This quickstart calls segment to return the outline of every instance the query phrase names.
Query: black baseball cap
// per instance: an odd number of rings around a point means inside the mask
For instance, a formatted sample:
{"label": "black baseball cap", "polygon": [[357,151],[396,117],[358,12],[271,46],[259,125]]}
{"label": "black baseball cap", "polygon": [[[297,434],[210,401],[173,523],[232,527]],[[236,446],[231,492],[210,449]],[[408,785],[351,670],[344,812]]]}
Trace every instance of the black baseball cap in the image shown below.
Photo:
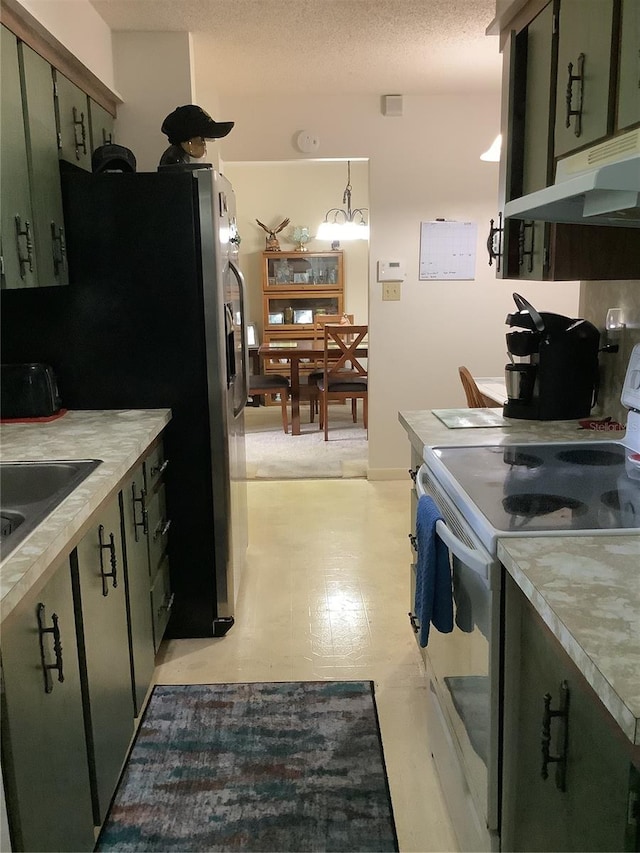
{"label": "black baseball cap", "polygon": [[199,136],[205,139],[213,139],[225,137],[234,126],[234,122],[215,122],[205,110],[196,105],[184,105],[177,108],[164,119],[160,130],[168,137],[170,144],[179,144]]}
{"label": "black baseball cap", "polygon": [[100,146],[93,151],[92,158],[92,171],[95,173],[106,171],[136,172],[136,158],[131,150],[123,146],[111,143]]}

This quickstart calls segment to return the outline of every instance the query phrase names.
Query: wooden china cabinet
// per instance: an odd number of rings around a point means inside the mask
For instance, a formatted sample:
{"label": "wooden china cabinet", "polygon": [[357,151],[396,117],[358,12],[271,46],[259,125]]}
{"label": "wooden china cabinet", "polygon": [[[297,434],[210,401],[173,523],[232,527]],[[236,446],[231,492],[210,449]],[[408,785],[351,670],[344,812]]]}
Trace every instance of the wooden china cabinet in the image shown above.
{"label": "wooden china cabinet", "polygon": [[[262,255],[263,332],[264,343],[304,340],[314,337],[313,322],[314,313],[341,314],[344,309],[343,251],[309,252],[292,251],[274,252],[264,251]],[[289,362],[266,358],[263,363],[263,373],[280,373],[288,376],[290,372]],[[300,376],[304,377],[315,366],[310,364],[308,369],[301,363]]]}

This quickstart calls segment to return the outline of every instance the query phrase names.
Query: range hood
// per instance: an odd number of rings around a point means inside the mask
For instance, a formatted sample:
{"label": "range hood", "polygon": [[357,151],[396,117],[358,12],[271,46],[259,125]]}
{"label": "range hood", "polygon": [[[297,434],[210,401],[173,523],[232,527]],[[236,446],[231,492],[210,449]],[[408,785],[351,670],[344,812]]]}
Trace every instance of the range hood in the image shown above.
{"label": "range hood", "polygon": [[552,222],[634,227],[640,228],[640,130],[634,130],[559,161],[557,167],[555,183],[551,186],[506,203],[504,211],[505,217]]}

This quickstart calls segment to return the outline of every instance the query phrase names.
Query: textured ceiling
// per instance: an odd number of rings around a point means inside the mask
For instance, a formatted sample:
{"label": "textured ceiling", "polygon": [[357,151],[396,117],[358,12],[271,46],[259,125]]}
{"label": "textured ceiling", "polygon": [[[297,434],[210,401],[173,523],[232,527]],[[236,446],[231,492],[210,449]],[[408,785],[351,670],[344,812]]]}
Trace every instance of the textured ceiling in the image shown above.
{"label": "textured ceiling", "polygon": [[497,91],[500,84],[500,58],[497,38],[485,36],[485,30],[495,14],[495,0],[108,0],[106,0],[90,0],[112,30],[169,31],[189,31],[194,34],[197,66],[216,78],[220,95],[271,93],[275,96],[317,93],[420,94]]}

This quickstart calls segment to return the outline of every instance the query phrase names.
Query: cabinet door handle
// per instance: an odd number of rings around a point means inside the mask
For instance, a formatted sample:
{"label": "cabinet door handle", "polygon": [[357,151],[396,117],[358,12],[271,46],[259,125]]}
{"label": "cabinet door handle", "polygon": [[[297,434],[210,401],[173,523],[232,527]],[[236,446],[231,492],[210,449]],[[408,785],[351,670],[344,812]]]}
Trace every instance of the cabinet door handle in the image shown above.
{"label": "cabinet door handle", "polygon": [[[535,249],[535,223],[532,221],[521,221],[518,240],[519,254],[519,268],[524,266],[525,257],[528,257],[528,262],[527,269],[529,273],[533,272],[533,261]],[[526,230],[530,228],[530,249],[526,248]]]}
{"label": "cabinet door handle", "polygon": [[[559,708],[553,711],[550,706],[552,698],[548,692],[543,696],[544,707],[542,721],[542,734],[541,743],[542,759],[541,776],[545,781],[548,777],[548,764],[556,763],[555,783],[559,791],[566,791],[566,775],[568,740],[569,687],[565,679],[561,684],[559,690]],[[551,732],[551,720],[558,717],[559,725],[556,741],[559,747],[557,754],[551,754],[550,750]]]}
{"label": "cabinet door handle", "polygon": [[66,260],[66,246],[63,227],[57,227],[55,221],[50,222],[51,229],[52,251],[54,269],[55,275],[59,275],[61,270],[64,269]]}
{"label": "cabinet door handle", "polygon": [[162,475],[165,471],[169,463],[169,459],[165,459],[160,465],[152,466],[150,474],[152,478],[158,476]]}
{"label": "cabinet door handle", "polygon": [[414,550],[417,554],[418,547],[417,549],[417,537],[413,534],[408,534],[408,538],[410,539],[411,545]]}
{"label": "cabinet door handle", "polygon": [[[102,586],[103,596],[107,596],[109,591],[107,582],[108,578],[112,578],[112,587],[117,589],[117,561],[115,543],[115,538],[113,533],[109,533],[109,542],[105,544],[103,540],[104,532],[104,527],[101,523],[98,528],[100,552],[100,571],[102,579]],[[104,572],[104,558],[103,553],[106,548],[110,553],[110,562],[111,572]]]}
{"label": "cabinet door handle", "polygon": [[[499,273],[501,268],[502,242],[503,227],[502,224],[502,213],[499,214],[498,226],[493,225],[495,221],[492,217],[490,221],[490,228],[486,243],[489,259],[488,265],[492,266],[494,258],[496,261],[496,269]],[[497,238],[497,251],[496,248],[496,236]]]}
{"label": "cabinet door handle", "polygon": [[[64,680],[63,667],[62,647],[57,613],[53,613],[51,618],[52,626],[48,628],[44,627],[46,621],[45,606],[42,602],[37,605],[37,616],[41,662],[44,679],[45,694],[53,692],[53,685],[51,677],[51,670],[56,670],[58,674],[58,680],[61,684]],[[49,633],[53,635],[55,663],[51,664],[46,664],[46,659],[44,635]]]}
{"label": "cabinet door handle", "polygon": [[[138,542],[138,529],[140,526],[145,537],[148,533],[148,512],[146,504],[146,490],[141,489],[139,498],[136,495],[136,487],[135,482],[132,485],[133,520],[135,541]],[[136,521],[136,504],[140,502],[141,510],[141,521]]]}
{"label": "cabinet door handle", "polygon": [[[30,272],[33,272],[33,245],[30,222],[25,220],[23,229],[21,217],[17,215],[15,216],[16,238],[16,243],[20,273],[22,279],[26,278],[26,266]],[[26,254],[22,254],[21,238],[24,238]]]}
{"label": "cabinet door handle", "polygon": [[[571,117],[575,117],[574,133],[577,138],[581,135],[581,125],[583,106],[584,80],[584,68],[585,54],[581,53],[578,57],[577,64],[578,74],[573,74],[574,65],[570,62],[568,65],[568,76],[566,94],[566,121],[565,125],[568,129],[571,124]],[[577,101],[578,105],[577,109],[573,109],[572,105],[573,99],[573,84],[579,81],[579,95]]]}
{"label": "cabinet door handle", "polygon": [[[87,153],[86,138],[86,130],[84,116],[84,112],[80,112],[80,119],[77,118],[78,113],[75,105],[72,109],[73,113],[73,119],[75,143],[75,149],[76,159],[80,161],[80,151],[81,147],[85,157]],[[80,129],[80,140],[78,137],[78,126]]]}
{"label": "cabinet door handle", "polygon": [[418,621],[416,617],[413,613],[409,612],[408,615],[411,626],[413,632],[417,634],[419,631],[419,625]]}
{"label": "cabinet door handle", "polygon": [[167,520],[161,519],[158,523],[154,531],[153,537],[154,541],[159,538],[163,538],[168,532],[171,525],[171,519]]}
{"label": "cabinet door handle", "polygon": [[411,478],[414,483],[416,482],[418,472],[418,468],[412,469],[414,468],[411,468],[407,470]]}

